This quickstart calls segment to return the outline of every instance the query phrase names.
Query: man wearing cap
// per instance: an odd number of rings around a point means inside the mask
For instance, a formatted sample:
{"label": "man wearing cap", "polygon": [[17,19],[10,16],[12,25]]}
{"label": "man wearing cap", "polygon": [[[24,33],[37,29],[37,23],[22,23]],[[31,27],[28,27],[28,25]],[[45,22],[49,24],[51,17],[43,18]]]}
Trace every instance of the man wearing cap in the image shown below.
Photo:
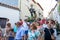
{"label": "man wearing cap", "polygon": [[21,25],[24,23],[20,22],[17,22],[17,26],[18,28],[15,38],[15,40],[24,40],[24,27]]}

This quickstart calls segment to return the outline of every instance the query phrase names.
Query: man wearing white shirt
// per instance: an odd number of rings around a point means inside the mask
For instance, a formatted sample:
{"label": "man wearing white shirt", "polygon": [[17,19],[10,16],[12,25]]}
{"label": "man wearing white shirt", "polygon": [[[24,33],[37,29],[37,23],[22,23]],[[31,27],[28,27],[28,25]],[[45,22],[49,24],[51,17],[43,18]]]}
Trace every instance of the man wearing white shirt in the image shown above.
{"label": "man wearing white shirt", "polygon": [[23,28],[22,23],[18,22],[17,21],[17,25],[18,29],[15,37],[15,40],[24,40],[24,32],[25,34],[24,30],[24,26]]}
{"label": "man wearing white shirt", "polygon": [[23,20],[23,25],[25,33],[25,40],[27,40],[28,32],[28,27],[26,19],[24,22]]}

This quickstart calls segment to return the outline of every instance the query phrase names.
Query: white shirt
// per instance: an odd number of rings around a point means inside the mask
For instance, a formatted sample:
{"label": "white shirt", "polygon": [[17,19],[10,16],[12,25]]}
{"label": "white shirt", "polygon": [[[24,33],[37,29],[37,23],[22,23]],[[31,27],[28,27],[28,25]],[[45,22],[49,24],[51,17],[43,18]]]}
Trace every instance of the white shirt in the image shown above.
{"label": "white shirt", "polygon": [[22,38],[24,35],[24,27],[22,26],[20,27],[19,27],[16,34],[15,39],[19,39],[18,40],[22,39]]}
{"label": "white shirt", "polygon": [[48,28],[47,24],[43,24],[43,28]]}
{"label": "white shirt", "polygon": [[24,23],[23,21],[23,26],[25,30],[28,30],[28,26],[25,21]]}

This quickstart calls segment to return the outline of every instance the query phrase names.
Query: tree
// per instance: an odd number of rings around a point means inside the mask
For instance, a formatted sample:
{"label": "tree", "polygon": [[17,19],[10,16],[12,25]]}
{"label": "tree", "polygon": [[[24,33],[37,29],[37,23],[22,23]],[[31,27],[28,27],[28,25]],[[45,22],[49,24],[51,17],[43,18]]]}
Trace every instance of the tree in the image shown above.
{"label": "tree", "polygon": [[60,14],[60,3],[58,7],[58,11]]}

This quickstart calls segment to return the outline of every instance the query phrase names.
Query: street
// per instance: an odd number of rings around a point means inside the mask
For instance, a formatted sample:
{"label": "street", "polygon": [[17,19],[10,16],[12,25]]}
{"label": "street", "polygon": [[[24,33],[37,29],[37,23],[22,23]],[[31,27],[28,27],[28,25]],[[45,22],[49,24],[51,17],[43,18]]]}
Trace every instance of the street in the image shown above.
{"label": "street", "polygon": [[56,40],[60,40],[60,35],[58,35]]}

